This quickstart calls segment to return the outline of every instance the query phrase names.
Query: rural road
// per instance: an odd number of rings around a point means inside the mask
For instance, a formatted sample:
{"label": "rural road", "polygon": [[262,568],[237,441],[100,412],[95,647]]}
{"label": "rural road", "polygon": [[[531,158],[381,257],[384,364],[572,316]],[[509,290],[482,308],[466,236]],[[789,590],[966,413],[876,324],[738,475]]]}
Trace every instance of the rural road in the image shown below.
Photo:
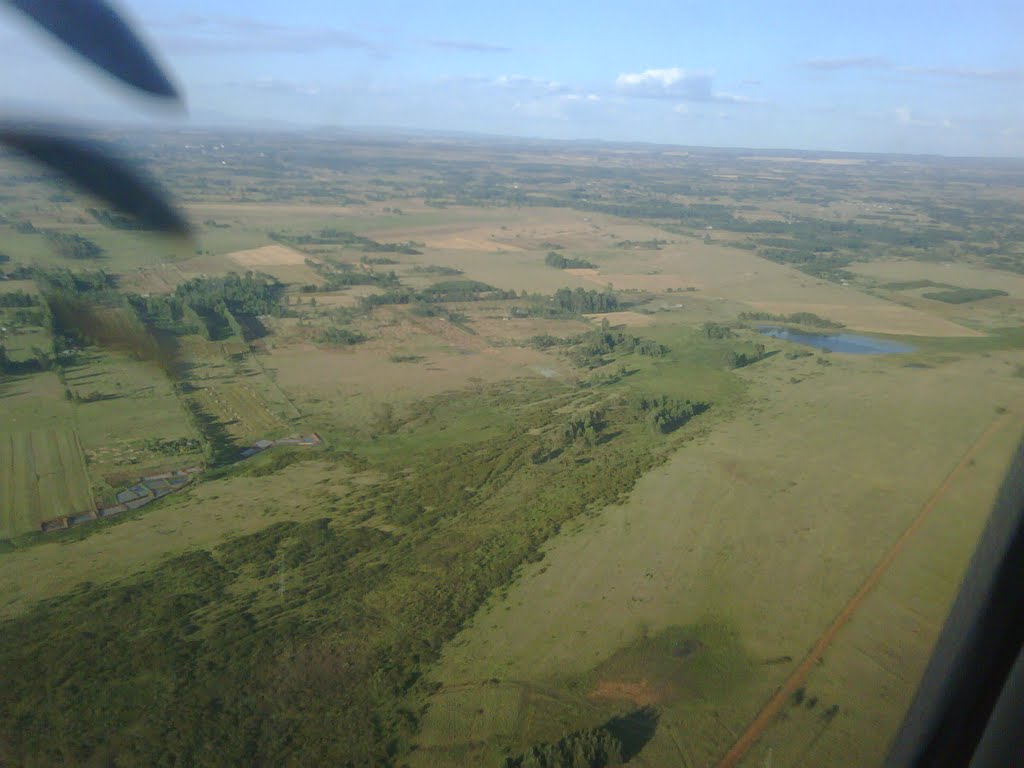
{"label": "rural road", "polygon": [[717,764],[717,768],[732,768],[738,765],[772,722],[780,710],[794,693],[804,684],[810,672],[843,627],[862,605],[864,601],[948,491],[953,483],[995,433],[1017,416],[1013,411],[1007,410],[993,421],[967,451],[928,500],[909,526],[870,572],[863,583],[820,637],[807,655],[767,702],[726,754]]}

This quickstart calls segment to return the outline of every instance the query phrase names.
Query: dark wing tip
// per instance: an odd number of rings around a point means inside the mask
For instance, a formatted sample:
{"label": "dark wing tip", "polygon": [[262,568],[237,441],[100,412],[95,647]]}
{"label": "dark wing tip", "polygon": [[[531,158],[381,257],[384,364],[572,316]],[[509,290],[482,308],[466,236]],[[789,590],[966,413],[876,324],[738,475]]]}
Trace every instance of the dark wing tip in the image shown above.
{"label": "dark wing tip", "polygon": [[8,4],[22,12],[49,33],[89,61],[122,81],[150,94],[174,100],[181,100],[180,94],[146,47],[129,25],[105,0],[5,0]]}
{"label": "dark wing tip", "polygon": [[188,237],[191,233],[188,222],[157,183],[114,156],[97,143],[33,126],[13,125],[0,125],[0,141],[63,174],[83,188],[125,213],[134,217],[147,228],[168,234]]}

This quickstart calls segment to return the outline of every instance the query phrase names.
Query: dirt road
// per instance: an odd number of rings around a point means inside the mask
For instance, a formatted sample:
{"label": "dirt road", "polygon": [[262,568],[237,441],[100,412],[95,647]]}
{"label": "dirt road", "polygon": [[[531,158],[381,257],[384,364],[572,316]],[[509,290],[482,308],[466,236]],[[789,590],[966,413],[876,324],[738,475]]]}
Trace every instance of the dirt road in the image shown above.
{"label": "dirt road", "polygon": [[780,710],[799,687],[803,686],[810,672],[843,627],[852,617],[914,535],[918,531],[958,477],[996,432],[1017,417],[1012,411],[1007,411],[994,420],[969,449],[928,500],[909,526],[891,547],[868,575],[862,585],[827,628],[804,659],[768,701],[727,753],[717,764],[718,768],[732,768],[740,762],[770,725]]}

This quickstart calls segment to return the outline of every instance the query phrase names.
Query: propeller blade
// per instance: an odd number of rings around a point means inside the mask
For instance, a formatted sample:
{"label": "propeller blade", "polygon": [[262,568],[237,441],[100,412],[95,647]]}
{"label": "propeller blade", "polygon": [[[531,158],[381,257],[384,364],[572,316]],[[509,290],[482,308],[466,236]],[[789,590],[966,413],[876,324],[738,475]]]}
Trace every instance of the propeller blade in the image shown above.
{"label": "propeller blade", "polygon": [[148,228],[171,234],[189,235],[189,224],[156,183],[123,161],[112,156],[97,143],[41,130],[33,126],[0,125],[0,141],[65,175],[85,190],[104,200],[123,212],[136,218]]}
{"label": "propeller blade", "polygon": [[122,81],[151,94],[180,101],[178,92],[144,45],[124,19],[104,0],[5,0],[9,5],[25,14],[45,30],[91,62]]}

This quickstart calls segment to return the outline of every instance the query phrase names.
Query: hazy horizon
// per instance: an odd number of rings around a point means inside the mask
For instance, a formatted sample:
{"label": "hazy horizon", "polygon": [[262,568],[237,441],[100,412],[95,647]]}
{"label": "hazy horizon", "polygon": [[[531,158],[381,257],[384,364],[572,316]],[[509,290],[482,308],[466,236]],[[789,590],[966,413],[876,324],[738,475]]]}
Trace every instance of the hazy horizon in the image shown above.
{"label": "hazy horizon", "polygon": [[967,10],[950,3],[912,3],[899,9],[872,2],[853,8],[829,8],[802,2],[746,4],[745,9],[646,5],[595,11],[579,3],[555,7],[529,2],[511,12],[459,3],[440,12],[393,3],[341,8],[320,0],[284,7],[266,3],[135,1],[118,4],[155,47],[186,95],[187,116],[126,99],[124,91],[35,33],[11,12],[0,15],[0,52],[9,74],[0,93],[6,112],[58,114],[83,120],[151,123],[171,126],[426,131],[511,137],[752,149],[993,157],[1022,157],[1024,60],[1013,35],[1024,20],[1024,10],[1008,3],[989,2]]}

